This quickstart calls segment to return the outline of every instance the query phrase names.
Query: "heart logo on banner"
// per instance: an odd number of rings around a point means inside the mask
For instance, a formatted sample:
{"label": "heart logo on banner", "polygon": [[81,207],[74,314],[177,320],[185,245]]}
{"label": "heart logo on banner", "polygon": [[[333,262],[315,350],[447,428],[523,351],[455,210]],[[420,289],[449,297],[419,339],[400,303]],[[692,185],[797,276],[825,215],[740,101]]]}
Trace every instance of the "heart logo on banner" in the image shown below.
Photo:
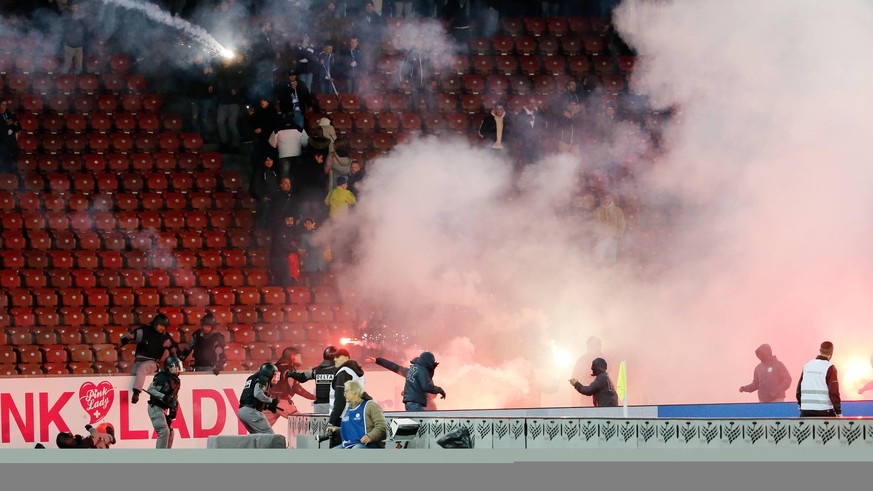
{"label": "heart logo on banner", "polygon": [[114,400],[114,393],[112,385],[107,381],[102,381],[96,385],[89,381],[84,383],[80,386],[79,393],[80,404],[90,417],[90,424],[93,424],[102,419],[106,416]]}

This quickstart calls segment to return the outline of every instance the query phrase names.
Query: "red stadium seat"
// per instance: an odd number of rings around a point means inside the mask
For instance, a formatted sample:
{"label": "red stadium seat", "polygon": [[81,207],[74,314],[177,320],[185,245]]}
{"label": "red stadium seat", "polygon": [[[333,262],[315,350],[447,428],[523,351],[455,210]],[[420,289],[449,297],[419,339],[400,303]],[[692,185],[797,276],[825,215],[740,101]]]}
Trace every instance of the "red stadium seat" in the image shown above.
{"label": "red stadium seat", "polygon": [[142,97],[143,105],[143,109],[148,112],[158,113],[163,107],[163,99],[161,94],[147,94]]}
{"label": "red stadium seat", "polygon": [[328,114],[331,114],[338,111],[340,106],[339,98],[333,94],[318,94],[314,97],[316,97],[317,104],[320,111]]}
{"label": "red stadium seat", "polygon": [[137,123],[139,130],[144,132],[151,133],[157,133],[160,128],[160,121],[157,115],[150,113],[139,113],[137,116]]}
{"label": "red stadium seat", "polygon": [[138,151],[145,152],[151,152],[155,151],[158,147],[158,140],[156,136],[152,134],[148,133],[138,133],[134,135],[134,146]]}

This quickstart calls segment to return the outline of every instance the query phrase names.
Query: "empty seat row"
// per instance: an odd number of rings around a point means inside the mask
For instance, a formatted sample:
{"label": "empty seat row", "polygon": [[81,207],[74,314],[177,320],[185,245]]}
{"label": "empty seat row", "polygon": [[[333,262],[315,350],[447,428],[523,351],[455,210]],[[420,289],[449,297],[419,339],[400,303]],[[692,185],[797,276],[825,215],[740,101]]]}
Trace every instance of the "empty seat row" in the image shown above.
{"label": "empty seat row", "polygon": [[[23,132],[31,134],[44,133],[52,134],[67,133],[81,134],[90,133],[112,133],[116,132],[129,134],[139,132],[149,133],[153,134],[162,131],[172,134],[182,133],[184,123],[181,116],[173,114],[117,112],[111,113],[96,111],[85,114],[81,113],[57,113],[53,112],[39,113],[21,112],[17,116]],[[177,135],[181,140],[191,137],[184,134]]]}
{"label": "empty seat row", "polygon": [[[0,41],[0,73],[6,73],[12,69],[28,74],[41,73],[57,73],[66,67],[61,66],[63,59],[60,55],[45,54],[40,56],[34,56],[45,44],[45,38],[41,36],[1,36]],[[100,74],[108,71],[108,73],[125,74],[129,73],[132,65],[131,57],[124,53],[113,53],[106,55],[91,49],[92,54],[85,57],[83,61],[83,68],[87,73]]]}
{"label": "empty seat row", "polygon": [[[28,228],[28,223],[42,229],[38,221],[25,221],[24,217],[37,212],[59,212],[63,211],[76,212],[90,211],[96,213],[116,210],[123,211],[168,211],[191,210],[200,212],[226,210],[256,210],[257,203],[255,199],[245,193],[220,192],[102,193],[52,193],[0,191],[0,223],[9,220],[9,228]],[[244,213],[234,216],[235,220],[248,224],[248,216]],[[247,226],[239,223],[239,227]]]}
{"label": "empty seat row", "polygon": [[[15,71],[7,71],[4,77],[0,79],[0,90],[7,90],[18,95],[30,94],[45,95],[57,95],[112,93],[116,94],[131,93],[144,93],[148,89],[145,77],[139,74],[125,74],[117,73],[103,74],[85,73],[77,75],[65,74],[26,73]],[[0,71],[4,62],[0,59]]]}
{"label": "empty seat row", "polygon": [[109,231],[120,230],[125,231],[142,230],[182,231],[203,232],[209,230],[227,232],[237,227],[243,233],[249,233],[254,222],[252,212],[244,209],[236,212],[223,210],[201,211],[161,210],[159,211],[143,211],[93,212],[86,210],[76,212],[54,211],[41,212],[37,211],[20,214],[16,212],[0,212],[0,222],[4,229],[25,229],[31,231],[45,230],[54,231]]}
{"label": "empty seat row", "polygon": [[163,133],[158,135],[144,132],[107,134],[91,132],[84,134],[77,133],[55,134],[36,134],[21,132],[18,138],[18,150],[25,154],[32,154],[40,151],[50,154],[70,153],[77,154],[94,153],[98,154],[115,153],[120,153],[124,154],[159,151],[164,152],[197,152],[203,149],[204,143],[202,137],[197,133]]}
{"label": "empty seat row", "polygon": [[139,114],[143,111],[147,114],[156,114],[163,108],[163,97],[159,94],[72,94],[19,94],[18,96],[9,98],[11,111],[38,115],[48,111],[60,114],[65,114],[69,112],[80,114],[90,114],[96,112],[111,114],[122,112],[133,114]]}
{"label": "empty seat row", "polygon": [[[112,273],[97,275],[89,271],[72,271],[63,281],[76,287],[6,287],[0,295],[0,308],[79,307],[88,306],[92,307],[169,306],[201,306],[269,305],[287,308],[291,304],[337,305],[340,301],[340,294],[331,287],[316,287],[311,290],[302,286],[288,287],[270,286],[268,270],[258,268],[214,270],[149,270],[145,271],[121,270],[114,279]],[[61,282],[55,276],[50,281],[43,277],[43,284],[57,285]],[[7,270],[2,270],[3,282],[10,278]],[[114,284],[118,286],[97,287],[99,275],[101,284]]]}
{"label": "empty seat row", "polygon": [[[191,274],[184,271],[204,269],[213,270],[228,268],[266,268],[269,263],[267,250],[258,248],[252,242],[250,248],[195,248],[172,250],[112,250],[108,248],[94,248],[86,250],[21,250],[9,249],[0,251],[0,285],[7,288],[38,287],[100,286],[110,288],[122,286],[118,277],[120,270],[135,270],[126,273],[129,287],[144,286],[141,274],[135,271],[153,268],[165,270],[170,274]],[[179,286],[191,286],[195,280],[177,278],[175,284]],[[121,236],[124,246],[129,248],[127,237]],[[78,276],[70,278],[71,270],[76,271]],[[107,242],[113,238],[107,237]]]}
{"label": "empty seat row", "polygon": [[86,171],[92,173],[110,172],[115,173],[123,173],[129,171],[145,172],[156,171],[166,172],[183,171],[191,172],[204,171],[220,171],[222,164],[221,154],[216,152],[188,152],[178,153],[161,151],[157,152],[115,153],[99,153],[65,154],[37,153],[20,155],[17,161],[18,169],[23,172],[36,171],[42,173],[64,172],[71,173]]}
{"label": "empty seat row", "polygon": [[[130,222],[123,222],[117,229],[105,230],[98,232],[57,230],[50,232],[43,230],[7,230],[0,233],[0,244],[5,249],[12,251],[24,251],[28,250],[61,252],[80,251],[85,253],[99,249],[108,255],[122,252],[129,254],[155,249],[163,254],[168,254],[175,249],[186,249],[190,250],[205,249],[245,248],[254,246],[265,247],[269,245],[270,239],[264,236],[251,234],[250,229],[243,228],[222,230],[180,230],[176,231],[139,228],[138,217],[132,216]],[[129,225],[130,229],[121,229]]]}
{"label": "empty seat row", "polygon": [[[12,190],[22,189],[27,192],[76,193],[104,193],[177,192],[213,192],[220,191],[235,193],[242,191],[244,183],[242,176],[237,172],[217,172],[213,171],[193,172],[150,172],[145,174],[141,171],[129,171],[121,174],[106,172],[93,174],[84,172],[72,174],[56,172],[43,175],[36,172],[30,172],[22,176],[20,186]],[[151,160],[147,159],[146,164]]]}

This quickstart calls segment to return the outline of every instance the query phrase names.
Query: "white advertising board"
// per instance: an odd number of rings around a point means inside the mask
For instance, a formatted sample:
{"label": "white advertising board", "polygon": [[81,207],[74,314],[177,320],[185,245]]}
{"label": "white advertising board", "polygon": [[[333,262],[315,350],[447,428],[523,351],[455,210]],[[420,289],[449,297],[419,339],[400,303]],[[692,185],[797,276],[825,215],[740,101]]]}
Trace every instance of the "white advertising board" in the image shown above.
{"label": "white advertising board", "polygon": [[[130,404],[130,390],[133,378],[129,375],[113,376],[95,374],[88,376],[27,377],[0,378],[0,448],[32,448],[38,441],[48,448],[55,448],[55,438],[59,432],[69,431],[75,434],[88,435],[84,425],[110,422],[115,428],[117,443],[113,448],[154,448],[156,436],[147,413],[149,395],[143,394],[137,404]],[[247,433],[236,416],[240,393],[245,381],[252,372],[219,374],[182,373],[178,415],[174,423],[174,448],[206,448],[207,437],[215,435],[243,435]],[[387,411],[403,410],[400,394],[404,380],[400,375],[381,370],[366,372],[367,391]],[[287,419],[282,416],[273,426],[275,433],[287,435]],[[301,412],[311,412],[311,402],[295,395],[295,403]],[[314,381],[303,384],[308,391],[314,392]]]}

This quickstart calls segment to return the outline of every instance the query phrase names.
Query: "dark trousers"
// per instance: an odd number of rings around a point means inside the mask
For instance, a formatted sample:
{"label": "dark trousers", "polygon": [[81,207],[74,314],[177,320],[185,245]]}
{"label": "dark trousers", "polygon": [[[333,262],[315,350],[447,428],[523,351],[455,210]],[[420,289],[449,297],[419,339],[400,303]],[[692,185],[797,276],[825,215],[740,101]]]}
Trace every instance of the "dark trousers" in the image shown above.
{"label": "dark trousers", "polygon": [[800,410],[800,417],[836,417],[835,410],[831,409],[829,410]]}

